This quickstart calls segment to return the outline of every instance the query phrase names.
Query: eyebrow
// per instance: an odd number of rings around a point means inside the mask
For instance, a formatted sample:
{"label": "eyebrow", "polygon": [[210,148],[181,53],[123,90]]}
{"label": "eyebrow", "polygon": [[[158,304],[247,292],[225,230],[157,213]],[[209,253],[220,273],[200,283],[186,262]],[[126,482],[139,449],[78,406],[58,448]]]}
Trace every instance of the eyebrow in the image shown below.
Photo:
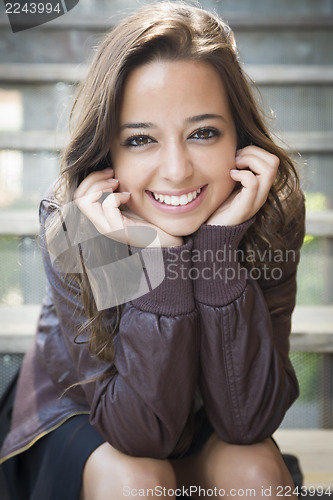
{"label": "eyebrow", "polygon": [[226,120],[222,115],[218,114],[214,114],[206,113],[207,114],[202,114],[193,116],[186,119],[185,122],[190,123],[194,123],[199,121],[203,121],[209,119],[215,119],[217,118],[223,120],[225,123],[226,121]]}
{"label": "eyebrow", "polygon": [[141,122],[139,123],[126,123],[119,127],[119,132],[120,132],[125,129],[130,128],[128,129],[133,129],[144,128],[142,129],[153,128],[154,126],[154,124],[150,122]]}
{"label": "eyebrow", "polygon": [[[226,119],[221,115],[217,114],[206,113],[204,114],[196,115],[185,119],[185,123],[194,123],[199,121],[203,121],[209,119],[220,119],[226,123]],[[119,133],[125,129],[145,129],[157,127],[151,122],[139,122],[137,123],[126,123],[120,126],[119,129]]]}

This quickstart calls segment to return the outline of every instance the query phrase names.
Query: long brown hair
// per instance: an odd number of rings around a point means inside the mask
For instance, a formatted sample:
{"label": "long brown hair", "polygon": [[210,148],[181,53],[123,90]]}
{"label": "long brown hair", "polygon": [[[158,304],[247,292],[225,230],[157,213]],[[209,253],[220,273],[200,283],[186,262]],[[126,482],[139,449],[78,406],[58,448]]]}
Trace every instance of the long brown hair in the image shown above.
{"label": "long brown hair", "polygon": [[[70,143],[64,152],[61,175],[63,188],[58,194],[61,202],[71,201],[75,190],[83,179],[92,171],[112,167],[110,144],[117,131],[118,120],[124,86],[128,76],[133,69],[156,59],[179,60],[199,60],[209,62],[219,73],[226,90],[236,127],[239,149],[249,145],[256,145],[278,156],[281,163],[274,183],[271,188],[266,202],[257,214],[256,220],[247,233],[242,243],[244,248],[283,248],[284,242],[283,236],[300,208],[298,177],[292,162],[284,150],[276,145],[270,135],[251,88],[251,82],[242,69],[232,31],[228,25],[215,15],[185,3],[164,1],[147,5],[122,22],[109,33],[99,47],[88,74],[79,87],[71,115],[72,130]],[[88,317],[91,331],[90,347],[92,351],[103,359],[113,361],[113,341],[103,325],[103,313],[96,310],[89,283],[85,274],[80,279],[83,303]],[[119,314],[113,332],[117,331]]]}

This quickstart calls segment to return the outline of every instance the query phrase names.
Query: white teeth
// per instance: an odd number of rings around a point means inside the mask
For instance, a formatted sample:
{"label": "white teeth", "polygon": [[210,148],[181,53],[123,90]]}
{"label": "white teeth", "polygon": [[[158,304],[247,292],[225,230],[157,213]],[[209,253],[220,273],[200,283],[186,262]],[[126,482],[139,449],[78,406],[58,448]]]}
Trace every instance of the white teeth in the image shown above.
{"label": "white teeth", "polygon": [[175,206],[181,205],[185,205],[189,203],[194,200],[201,191],[201,187],[197,190],[186,194],[179,195],[181,196],[172,195],[172,196],[153,193],[154,199],[162,203],[164,202],[165,204]]}
{"label": "white teeth", "polygon": [[185,194],[184,194],[180,196],[180,205],[186,205],[188,202],[188,196]]}

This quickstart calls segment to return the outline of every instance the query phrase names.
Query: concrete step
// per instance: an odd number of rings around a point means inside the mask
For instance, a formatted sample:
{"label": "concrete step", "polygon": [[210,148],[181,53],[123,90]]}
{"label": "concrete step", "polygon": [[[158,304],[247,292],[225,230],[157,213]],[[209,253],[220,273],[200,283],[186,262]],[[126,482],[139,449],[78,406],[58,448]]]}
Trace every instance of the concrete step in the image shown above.
{"label": "concrete step", "polygon": [[[333,306],[297,306],[293,314],[291,344],[291,350],[299,352],[333,352]],[[40,305],[34,305],[8,306],[0,306],[0,353],[20,353],[25,352],[31,343],[36,330],[36,326],[40,311]]]}
{"label": "concrete step", "polygon": [[248,64],[278,64],[301,65],[332,65],[333,61],[333,54],[328,48],[332,42],[332,35],[330,31],[322,28],[314,28],[302,31],[296,31],[291,28],[282,31],[275,27],[268,27],[265,31],[262,29],[255,31],[249,28],[240,30],[235,29],[235,37],[241,60]]}
{"label": "concrete step", "polygon": [[[0,133],[0,146],[2,162],[1,174],[2,178],[0,208],[6,209],[33,208],[37,209],[42,195],[57,176],[60,165],[60,151],[68,141],[68,135],[60,131],[48,130],[22,130],[20,131],[4,132]],[[333,209],[332,189],[333,181],[333,131],[288,132],[278,134],[279,142],[285,149],[296,152],[294,159],[297,165],[301,180],[302,189],[309,193],[321,193],[326,199],[326,209]],[[13,175],[16,175],[15,187],[12,182]]]}
{"label": "concrete step", "polygon": [[[233,0],[225,0],[220,4],[214,0],[203,0],[199,3],[205,8],[210,9],[217,9],[225,13],[236,16],[246,15],[251,16],[255,19],[262,16],[269,16],[286,17],[293,14],[295,17],[314,16],[312,17],[332,15],[332,5],[330,0],[298,0],[291,2],[287,0],[280,0],[278,3],[274,0],[240,0],[236,2]],[[88,17],[96,16],[102,19],[110,15],[120,17],[138,8],[138,5],[145,3],[150,3],[154,0],[146,0],[138,4],[137,0],[97,0],[86,0],[83,2],[79,2],[77,6],[65,15],[55,21],[70,22],[77,17]],[[4,13],[4,6],[1,4],[0,13]]]}
{"label": "concrete step", "polygon": [[[237,2],[233,0],[224,0],[219,8],[239,15],[244,14],[256,16],[277,16],[286,17],[290,15],[299,16],[306,16],[332,15],[333,8],[330,0],[317,0],[314,2],[311,0],[294,0],[291,2],[288,0],[280,0],[277,2],[274,0],[241,0]],[[207,1],[203,0],[202,4],[210,8],[216,7],[216,2],[213,0]]]}
{"label": "concrete step", "polygon": [[[39,135],[36,131],[28,131],[12,135],[3,134],[0,140],[1,157],[4,166],[1,170],[2,185],[0,191],[0,209],[4,211],[11,210],[24,210],[31,209],[38,210],[40,199],[57,176],[60,168],[59,148],[65,143],[64,135],[59,134],[55,135],[43,133]],[[289,135],[285,135],[286,142],[284,148],[288,144],[293,146],[295,151],[300,151],[302,156],[294,155],[300,176],[302,189],[308,194],[318,193],[322,200],[319,209],[333,209],[332,189],[333,179],[333,154],[332,150],[333,140],[329,143],[330,137],[325,143],[319,136],[316,141],[316,134],[305,134],[301,138],[303,142],[292,141]],[[316,224],[310,228],[317,236]],[[307,150],[319,148],[313,153]],[[15,174],[15,186],[11,180]],[[320,228],[321,234],[324,235],[324,228]],[[310,141],[306,144],[306,139]],[[301,148],[305,145],[306,149]]]}
{"label": "concrete step", "polygon": [[[40,303],[44,295],[45,285],[45,279],[39,242],[35,235],[39,232],[38,209],[38,201],[34,210],[1,211],[0,224],[0,304],[11,306],[22,304]],[[308,238],[301,251],[301,260],[298,275],[298,287],[297,298],[299,304],[333,304],[332,289],[333,272],[332,259],[332,246],[333,238],[326,238],[320,235],[333,235],[332,211],[325,221],[325,213],[307,214],[307,220],[308,232],[317,234],[318,238]],[[317,336],[317,342],[320,347],[326,339]]]}
{"label": "concrete step", "polygon": [[[0,235],[7,236],[33,236],[38,234],[39,230],[38,211],[37,205],[35,209],[18,209],[0,210]],[[333,210],[327,210],[329,211],[315,212],[307,212],[306,217],[306,233],[312,235],[322,237],[333,237]]]}
{"label": "concrete step", "polygon": [[[23,130],[6,132],[2,132],[0,138],[0,149],[9,150],[18,150],[27,152],[50,151],[59,151],[65,146],[69,139],[69,135],[64,132],[47,130]],[[321,153],[329,154],[333,153],[333,131],[326,130],[318,132],[282,132],[279,134],[278,143],[291,151],[296,151],[302,153]]]}
{"label": "concrete step", "polygon": [[[333,12],[323,15],[318,11],[310,15],[305,13],[300,14],[298,9],[297,16],[286,15],[281,9],[276,13],[263,13],[263,10],[256,14],[251,6],[251,12],[246,12],[242,10],[234,11],[226,7],[227,3],[224,0],[223,4],[214,5],[213,10],[217,12],[233,29],[238,31],[247,30],[257,31],[271,29],[277,29],[282,32],[286,30],[302,31],[313,29],[330,30],[333,25]],[[115,10],[113,3],[109,1],[105,7],[113,7],[109,13],[105,8],[101,12],[99,8],[101,4],[94,4],[94,8],[92,12],[84,11],[77,9],[53,20],[51,24],[38,26],[38,30],[94,30],[95,32],[104,31],[117,23],[117,20],[123,18],[130,9]],[[0,12],[0,27],[7,28],[9,24],[7,16]],[[136,0],[135,0],[132,11],[136,9],[138,5]],[[239,9],[240,3],[229,5]],[[208,3],[207,0],[201,2],[202,6]],[[79,7],[84,5],[81,3]]]}
{"label": "concrete step", "polygon": [[[332,154],[326,153],[323,149],[322,152],[311,153],[311,152],[302,154],[302,158],[295,159],[298,161],[302,189],[309,193],[321,193],[326,199],[326,208],[333,209],[333,199],[332,195],[333,177],[333,171],[332,167],[333,159]],[[308,148],[312,148],[310,144]],[[318,141],[318,146],[320,141]]]}
{"label": "concrete step", "polygon": [[[247,63],[258,64],[333,64],[333,54],[329,49],[331,42],[332,16],[315,16],[315,22],[311,16],[295,16],[290,9],[285,10],[283,16],[266,15],[262,16],[231,13],[219,6],[220,12],[233,28],[241,55],[242,60]],[[54,63],[65,62],[80,63],[86,60],[91,53],[92,47],[96,46],[104,35],[124,13],[124,8],[117,11],[111,5],[113,15],[96,10],[90,14],[90,20],[80,18],[74,9],[57,20],[45,24],[31,30],[23,31],[13,35],[6,16],[0,16],[0,43],[5,49],[2,55],[3,61],[20,63],[27,62],[35,62]],[[214,9],[218,5],[214,1]]]}
{"label": "concrete step", "polygon": [[[36,129],[46,131],[63,130],[67,128],[70,109],[74,100],[74,89],[68,84],[56,80],[51,83],[40,82],[38,83],[2,83],[0,91],[0,105],[9,110],[8,117],[6,121],[6,125],[9,130],[32,130]],[[7,67],[2,70],[7,72]]]}
{"label": "concrete step", "polygon": [[[18,150],[27,152],[52,151],[56,151],[60,150],[65,146],[69,139],[69,135],[63,132],[58,132],[46,130],[26,130],[7,132],[2,132],[0,138],[0,149],[11,150]],[[327,141],[327,147],[329,147],[329,138]],[[332,141],[333,139],[333,131],[332,133]]]}
{"label": "concrete step", "polygon": [[262,97],[258,101],[263,103],[262,107],[268,117],[273,115],[272,121],[272,125],[277,131],[292,132],[329,131],[333,129],[333,115],[332,111],[333,93],[333,83],[325,85],[271,85],[259,85],[259,91]]}
{"label": "concrete step", "polygon": [[[333,101],[333,66],[327,67],[301,67],[297,68],[288,66],[254,66],[246,65],[245,69],[258,87],[259,91],[258,100],[268,118],[272,117],[272,110],[275,117],[271,124],[276,130],[288,132],[315,131],[329,132],[333,130],[333,114],[331,110],[331,105]],[[16,113],[16,123],[13,116],[11,127],[15,129],[34,130],[34,129],[53,130],[57,128],[62,131],[66,129],[69,113],[74,99],[75,89],[70,83],[75,79],[79,80],[85,75],[87,70],[86,66],[66,65],[19,65],[1,64],[0,69],[0,80],[1,84],[0,101],[11,103],[12,108]]]}
{"label": "concrete step", "polygon": [[[300,466],[304,475],[304,485],[308,487],[313,486],[320,488],[326,488],[331,487],[331,497],[333,494],[333,430],[309,429],[300,430],[296,429],[288,429],[284,430],[278,430],[273,436],[277,442],[282,452],[285,453],[296,455],[300,463]],[[328,495],[325,495],[321,498],[332,498]]]}
{"label": "concrete step", "polygon": [[[244,69],[250,77],[258,85],[300,85],[304,86],[309,85],[328,85],[333,83],[333,64],[321,64],[315,65],[301,64],[295,65],[266,63],[268,64],[254,64],[244,63]],[[0,82],[32,83],[50,82],[48,83],[65,82],[70,83],[80,81],[87,73],[88,67],[85,63],[65,62],[54,63],[32,62],[12,62],[1,62],[0,67]]]}

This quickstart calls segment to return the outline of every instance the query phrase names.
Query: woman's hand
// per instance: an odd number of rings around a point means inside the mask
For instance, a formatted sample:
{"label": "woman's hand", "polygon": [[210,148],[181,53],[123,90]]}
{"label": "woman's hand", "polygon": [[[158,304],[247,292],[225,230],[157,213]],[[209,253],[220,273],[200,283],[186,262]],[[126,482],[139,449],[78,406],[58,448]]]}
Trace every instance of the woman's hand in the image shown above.
{"label": "woman's hand", "polygon": [[[168,234],[159,228],[147,222],[126,208],[120,210],[120,205],[126,204],[130,198],[130,193],[124,192],[114,192],[118,187],[118,180],[113,178],[113,169],[104,169],[106,170],[92,172],[79,185],[74,194],[74,201],[80,210],[94,225],[100,233],[114,240],[133,246],[144,248],[148,246],[155,247],[166,247],[179,246],[183,244],[182,238]],[[150,231],[144,231],[142,227],[148,227]],[[104,194],[108,194],[103,201],[101,199]],[[152,230],[157,231],[155,236]],[[140,229],[135,232],[135,228]]]}
{"label": "woman's hand", "polygon": [[231,194],[228,198],[210,217],[206,223],[209,225],[223,225],[228,226],[241,224],[253,217],[264,204],[267,198],[270,189],[274,181],[279,165],[279,158],[272,154],[256,146],[247,146],[238,152],[235,161],[236,169],[229,171],[232,179],[241,184]]}

